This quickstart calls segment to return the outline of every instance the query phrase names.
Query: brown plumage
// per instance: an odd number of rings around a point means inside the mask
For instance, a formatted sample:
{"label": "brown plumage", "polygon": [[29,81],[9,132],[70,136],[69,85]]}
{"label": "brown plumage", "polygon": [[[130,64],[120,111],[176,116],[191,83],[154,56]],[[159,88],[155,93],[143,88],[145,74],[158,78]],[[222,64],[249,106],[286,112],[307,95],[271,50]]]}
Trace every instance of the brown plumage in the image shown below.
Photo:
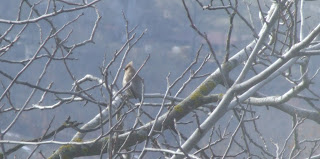
{"label": "brown plumage", "polygon": [[[131,86],[126,91],[126,95],[130,98],[134,97],[133,98],[137,99],[138,97],[139,101],[141,101],[142,95],[142,80],[140,76],[138,75],[136,75],[134,79],[131,82]],[[131,80],[134,75],[135,75],[136,71],[133,67],[133,63],[131,60],[126,66],[124,70],[125,71],[122,84],[123,86],[124,87],[125,87],[127,83]]]}

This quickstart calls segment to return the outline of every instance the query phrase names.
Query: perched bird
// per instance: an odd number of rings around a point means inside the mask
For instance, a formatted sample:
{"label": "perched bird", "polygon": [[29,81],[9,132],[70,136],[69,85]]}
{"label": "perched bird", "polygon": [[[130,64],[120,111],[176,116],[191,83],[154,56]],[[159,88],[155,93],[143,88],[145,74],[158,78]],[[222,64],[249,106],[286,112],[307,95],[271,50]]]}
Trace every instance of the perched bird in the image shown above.
{"label": "perched bird", "polygon": [[141,101],[142,95],[142,81],[141,77],[137,74],[134,78],[132,77],[136,74],[136,70],[133,67],[133,63],[132,61],[128,63],[124,69],[125,72],[124,75],[122,84],[124,88],[128,82],[133,78],[133,80],[131,81],[131,85],[126,91],[126,95],[130,98],[134,97],[133,98],[137,99],[138,97],[139,101]]}

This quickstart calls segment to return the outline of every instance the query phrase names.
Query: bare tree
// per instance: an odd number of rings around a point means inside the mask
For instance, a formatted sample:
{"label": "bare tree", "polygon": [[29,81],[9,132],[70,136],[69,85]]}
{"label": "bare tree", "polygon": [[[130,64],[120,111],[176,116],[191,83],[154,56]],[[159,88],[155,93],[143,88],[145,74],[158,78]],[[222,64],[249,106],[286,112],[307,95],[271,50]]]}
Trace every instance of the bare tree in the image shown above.
{"label": "bare tree", "polygon": [[[299,0],[277,0],[272,2],[227,0],[216,1],[182,0],[178,5],[190,27],[201,43],[188,59],[195,57],[182,72],[173,80],[170,71],[167,71],[165,93],[154,89],[152,93],[145,93],[146,83],[141,73],[148,70],[147,65],[152,66],[149,62],[153,54],[139,54],[139,62],[134,62],[136,70],[133,79],[137,76],[142,82],[142,99],[137,100],[125,93],[131,86],[131,80],[124,87],[120,86],[124,68],[129,61],[129,57],[141,44],[148,29],[141,26],[131,26],[124,10],[121,19],[125,31],[123,40],[107,42],[108,46],[114,45],[117,49],[111,53],[104,52],[105,58],[94,62],[102,64],[97,69],[100,74],[96,75],[83,70],[89,62],[76,65],[76,61],[81,60],[82,52],[94,56],[94,47],[105,44],[99,37],[103,34],[101,13],[106,6],[99,0],[77,2],[60,0],[34,2],[30,0],[21,0],[16,13],[9,13],[16,16],[15,21],[8,18],[0,19],[0,68],[2,92],[0,98],[0,131],[1,158],[19,157],[26,148],[30,149],[26,158],[50,158],[55,159],[94,156],[113,158],[225,158],[229,157],[266,158],[319,158],[319,137],[310,130],[319,130],[320,116],[318,82],[319,63],[318,58],[320,46],[318,38],[320,31],[320,20],[311,16],[313,12],[309,8],[318,2]],[[219,21],[223,20],[228,22],[222,25],[227,31],[223,54],[219,54],[213,42],[221,39],[212,39],[210,33],[195,20],[193,12],[205,12],[219,15],[222,19],[211,19],[203,16],[205,22]],[[292,125],[285,121],[270,123],[265,116],[290,120]],[[24,128],[35,129],[37,137],[28,138]],[[282,135],[276,138],[269,137],[275,131],[279,131]],[[245,44],[235,44],[241,42],[241,36],[251,41]],[[180,48],[176,47],[174,52],[179,52],[179,60],[183,61]],[[195,89],[186,89],[201,81]],[[277,130],[267,129],[267,125],[275,126]],[[59,115],[52,115],[51,120],[45,121],[51,113]],[[243,32],[240,37],[234,33],[238,31]],[[216,65],[216,70],[205,68]],[[81,112],[78,116],[70,114]],[[68,112],[68,106],[74,107]],[[90,113],[96,116],[85,116]],[[68,116],[65,120],[63,114]],[[35,126],[40,123],[45,125]]]}

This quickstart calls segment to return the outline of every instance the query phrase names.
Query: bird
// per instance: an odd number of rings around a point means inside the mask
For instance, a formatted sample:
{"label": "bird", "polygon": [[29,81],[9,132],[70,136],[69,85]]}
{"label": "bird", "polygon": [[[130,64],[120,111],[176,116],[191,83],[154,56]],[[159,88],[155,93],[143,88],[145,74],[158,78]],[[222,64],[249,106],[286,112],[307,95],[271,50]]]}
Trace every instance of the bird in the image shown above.
{"label": "bird", "polygon": [[137,74],[133,79],[133,77],[136,73],[136,71],[133,66],[133,61],[132,61],[128,63],[124,69],[124,75],[122,84],[124,88],[131,79],[131,84],[128,89],[127,89],[125,93],[128,98],[133,98],[137,99],[138,98],[141,103],[142,93],[142,78]]}

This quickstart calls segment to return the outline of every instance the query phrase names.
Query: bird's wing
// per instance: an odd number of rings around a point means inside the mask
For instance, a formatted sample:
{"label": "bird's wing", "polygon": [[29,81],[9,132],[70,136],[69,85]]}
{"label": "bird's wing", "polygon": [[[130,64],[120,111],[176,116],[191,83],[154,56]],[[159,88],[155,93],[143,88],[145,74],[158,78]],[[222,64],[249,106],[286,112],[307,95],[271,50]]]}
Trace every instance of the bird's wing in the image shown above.
{"label": "bird's wing", "polygon": [[138,98],[141,102],[142,94],[142,85],[141,80],[134,79],[135,84],[131,86],[131,90],[133,95],[136,100]]}
{"label": "bird's wing", "polygon": [[135,92],[133,87],[131,83],[130,89],[129,87],[128,91],[130,91],[130,92],[135,99],[137,98],[136,92]]}

